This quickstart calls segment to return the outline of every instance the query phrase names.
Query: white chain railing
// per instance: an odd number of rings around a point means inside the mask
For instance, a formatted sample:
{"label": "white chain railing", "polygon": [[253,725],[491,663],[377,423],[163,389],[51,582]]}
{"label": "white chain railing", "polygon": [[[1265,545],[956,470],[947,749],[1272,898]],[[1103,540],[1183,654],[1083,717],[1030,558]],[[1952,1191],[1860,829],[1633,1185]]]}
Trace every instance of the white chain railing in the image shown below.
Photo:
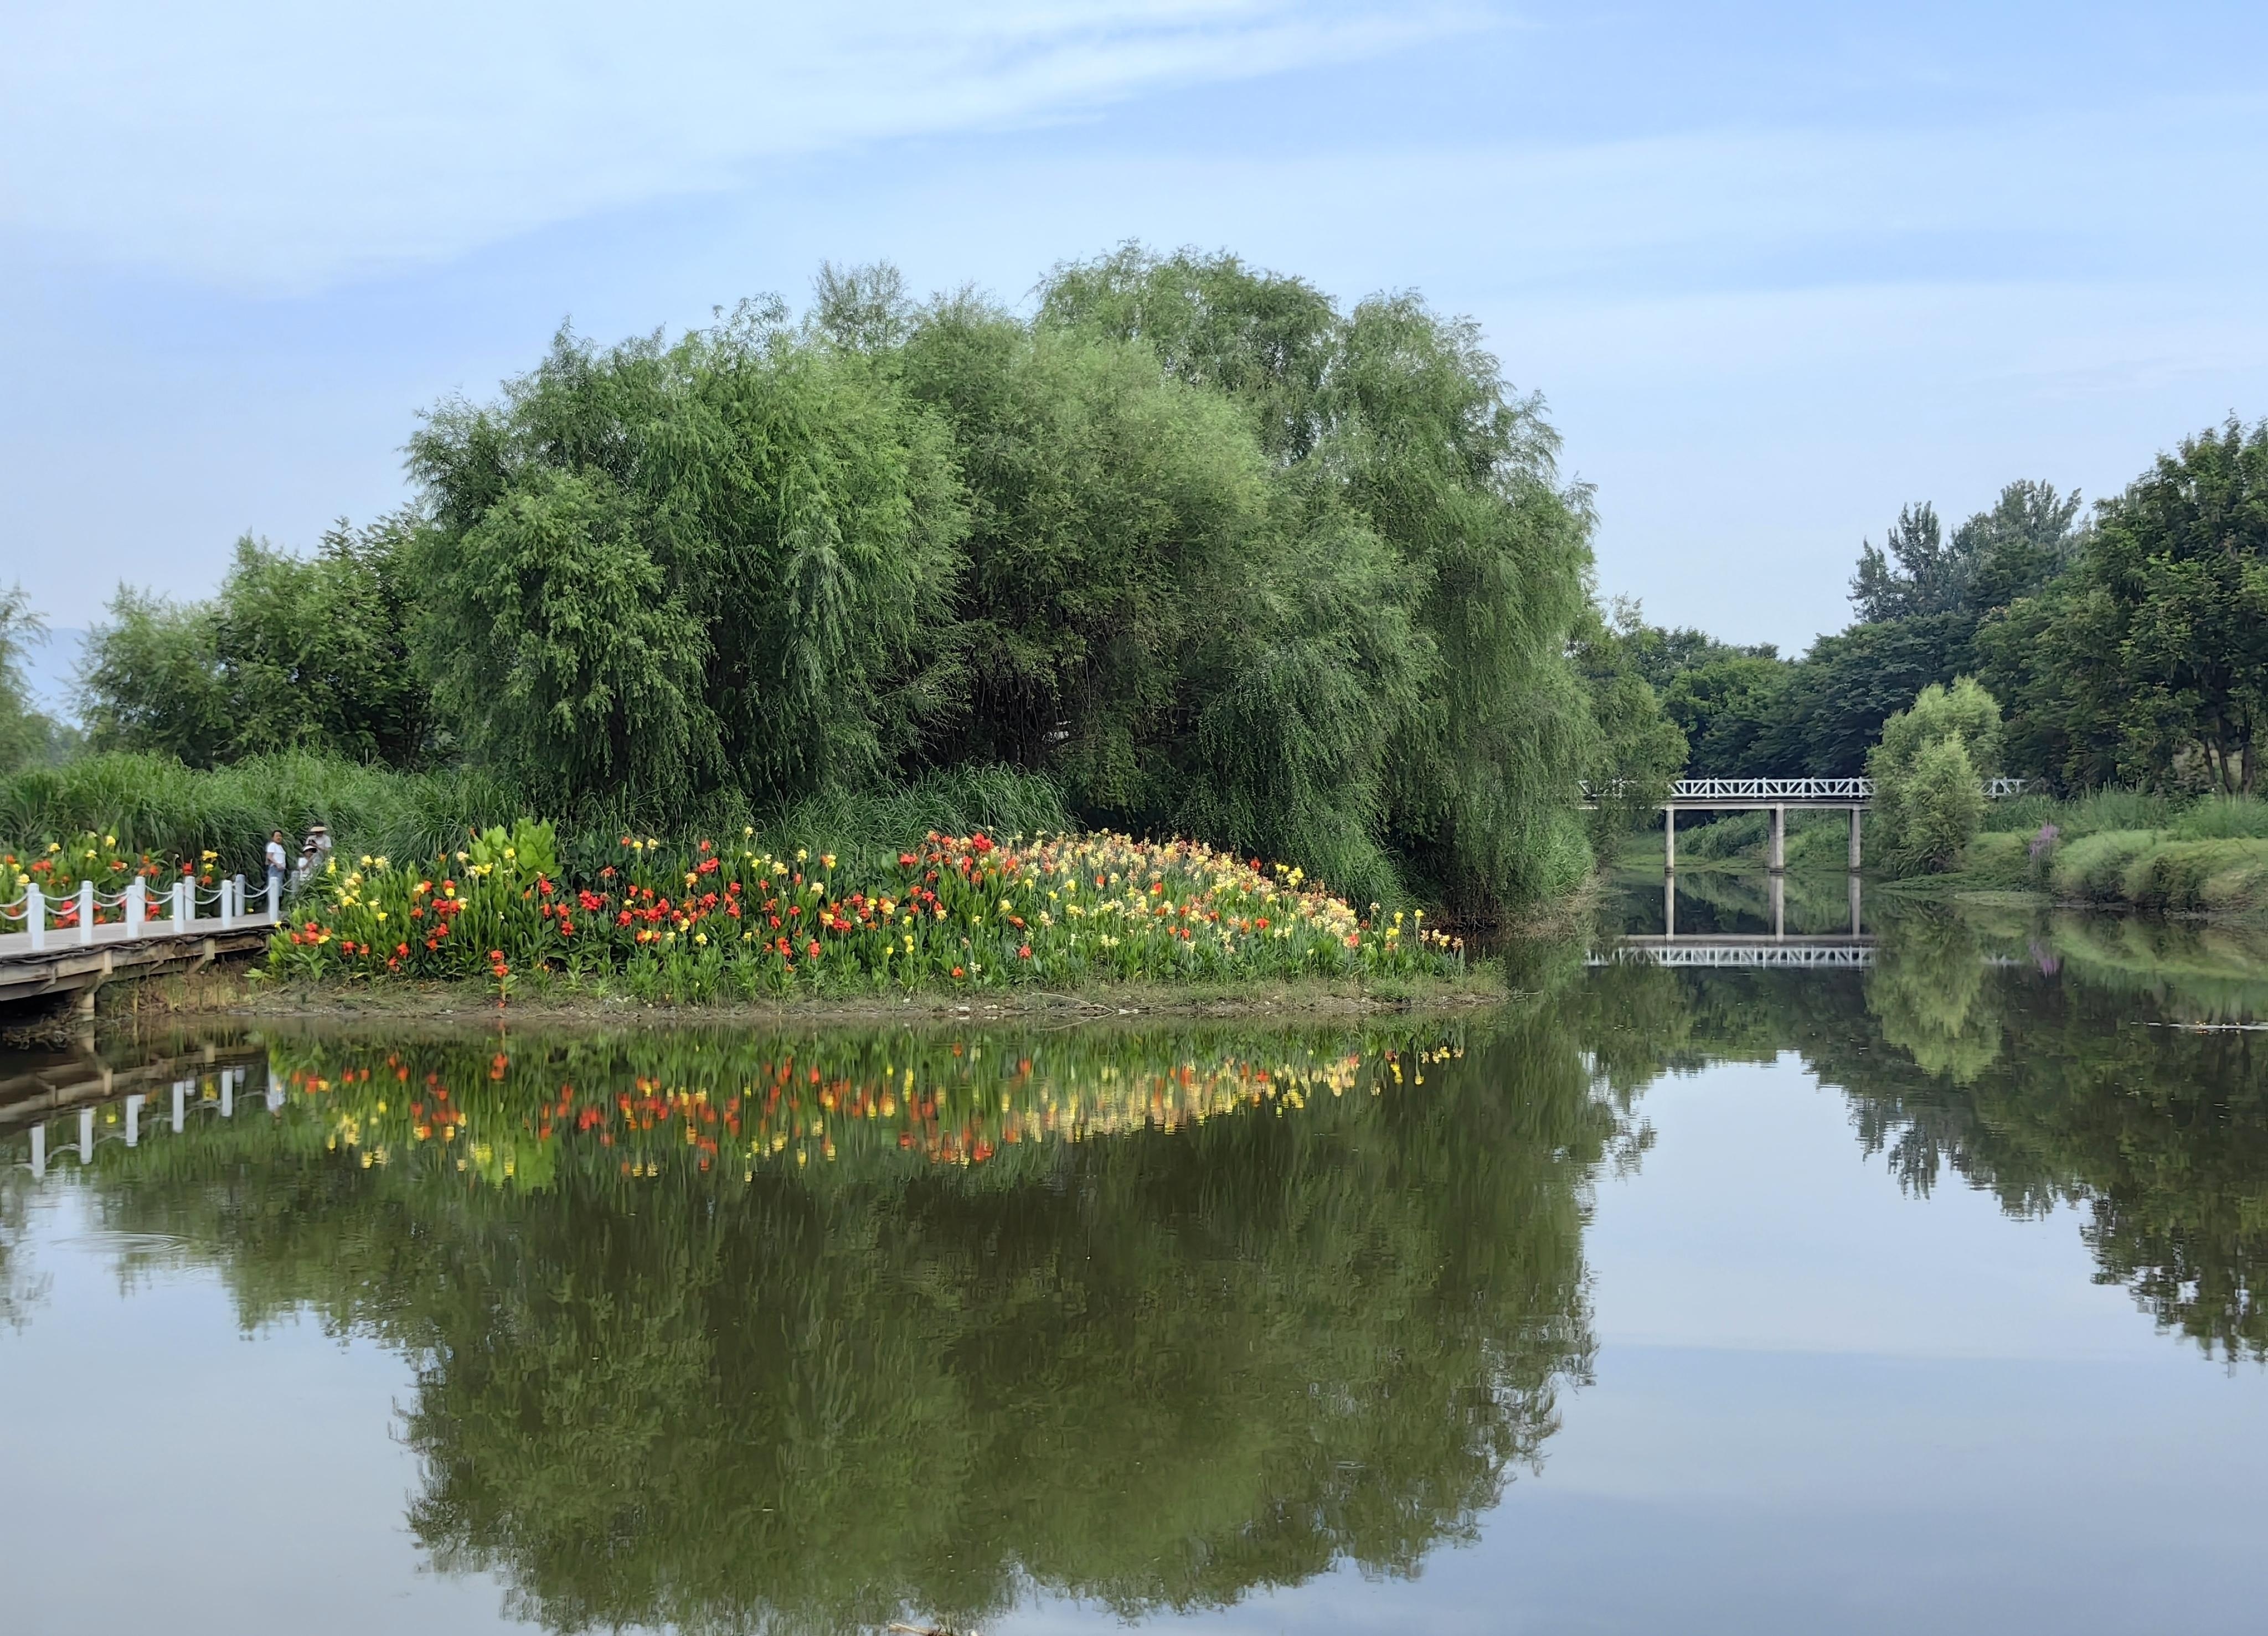
{"label": "white chain railing", "polygon": [[[36,884],[27,884],[18,897],[0,903],[0,932],[14,931],[27,934],[32,952],[43,952],[52,945],[92,945],[99,926],[123,925],[125,937],[137,939],[152,934],[185,935],[210,921],[217,931],[277,922],[282,904],[272,889],[259,910],[253,909],[245,877],[237,875],[207,885],[187,874],[177,878],[159,896],[152,897],[148,881],[137,875],[118,892],[97,892],[92,881],[82,881],[74,893],[52,897]],[[116,911],[105,920],[103,910]]]}

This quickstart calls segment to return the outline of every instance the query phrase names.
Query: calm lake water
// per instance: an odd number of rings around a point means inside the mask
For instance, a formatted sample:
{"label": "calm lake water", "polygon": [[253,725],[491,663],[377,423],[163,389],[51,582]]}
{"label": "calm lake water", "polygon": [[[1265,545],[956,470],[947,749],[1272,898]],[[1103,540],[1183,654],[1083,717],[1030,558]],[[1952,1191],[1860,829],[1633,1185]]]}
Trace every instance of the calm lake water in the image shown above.
{"label": "calm lake water", "polygon": [[[1533,997],[1481,1018],[1270,1028],[1123,1019],[1106,1026],[486,1036],[234,1028],[105,1045],[103,1062],[0,1058],[0,1507],[10,1567],[0,1627],[15,1632],[854,1631],[910,1623],[1022,1633],[1145,1628],[1217,1632],[2139,1632],[2257,1625],[2268,1590],[2268,1035],[2229,1028],[2268,1014],[2268,951],[2243,934],[1990,911],[1900,914],[1852,940],[1840,877],[1788,886],[1777,940],[1762,882],[1688,878],[1676,948],[1531,951],[1517,965]],[[1619,910],[1623,930],[1662,931],[1658,888]]]}

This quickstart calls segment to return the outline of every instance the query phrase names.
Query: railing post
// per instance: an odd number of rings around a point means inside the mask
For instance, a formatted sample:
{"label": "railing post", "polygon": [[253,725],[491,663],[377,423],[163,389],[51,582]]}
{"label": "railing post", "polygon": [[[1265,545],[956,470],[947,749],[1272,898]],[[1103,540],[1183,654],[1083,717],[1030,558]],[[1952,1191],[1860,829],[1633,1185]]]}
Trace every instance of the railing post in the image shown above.
{"label": "railing post", "polygon": [[266,893],[267,913],[271,924],[280,925],[280,884],[271,876]]}
{"label": "railing post", "polygon": [[31,1133],[31,1154],[30,1168],[35,1180],[44,1179],[46,1166],[46,1130],[44,1123],[33,1124]]}
{"label": "railing post", "polygon": [[26,888],[25,903],[26,928],[30,939],[29,947],[34,952],[43,951],[46,947],[46,903],[44,895],[37,885],[30,885]]}
{"label": "railing post", "polygon": [[233,1104],[233,1082],[232,1071],[223,1069],[218,1076],[219,1111],[224,1118],[232,1118]]}
{"label": "railing post", "polygon": [[83,1168],[92,1165],[95,1142],[94,1124],[94,1109],[91,1107],[81,1109],[79,1115],[79,1143],[80,1162]]}
{"label": "railing post", "polygon": [[146,883],[144,878],[137,873],[126,888],[124,910],[128,927],[127,934],[129,939],[139,939],[144,933],[144,922],[146,917],[147,902]]}
{"label": "railing post", "polygon": [[83,945],[91,944],[94,940],[94,917],[95,910],[93,882],[90,880],[81,881],[77,895],[78,942]]}
{"label": "railing post", "polygon": [[172,1086],[172,1129],[174,1134],[180,1134],[184,1127],[186,1094],[193,1081],[177,1080]]}
{"label": "railing post", "polygon": [[142,1109],[147,1097],[140,1093],[128,1096],[125,1100],[125,1143],[129,1149],[138,1146],[139,1124]]}
{"label": "railing post", "polygon": [[233,922],[232,905],[233,882],[225,877],[219,887],[219,901],[217,906],[220,928],[225,931],[232,929]]}

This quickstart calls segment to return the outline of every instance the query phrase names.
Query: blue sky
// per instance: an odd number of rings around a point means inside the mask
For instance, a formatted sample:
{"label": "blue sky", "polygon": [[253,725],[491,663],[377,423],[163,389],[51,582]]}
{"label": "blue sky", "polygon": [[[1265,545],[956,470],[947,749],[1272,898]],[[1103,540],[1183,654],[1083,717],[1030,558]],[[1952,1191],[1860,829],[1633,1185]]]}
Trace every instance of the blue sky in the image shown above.
{"label": "blue sky", "polygon": [[1651,616],[1794,648],[1841,623],[1856,549],[1913,498],[1964,515],[2015,476],[2114,490],[2182,436],[2228,415],[2268,415],[2268,6],[1383,4],[1221,0],[858,8],[446,4],[413,0],[351,16],[305,6],[16,5],[0,19],[0,565],[60,627],[85,625],[122,578],[182,595],[209,589],[240,531],[306,548],[332,517],[365,518],[405,498],[399,452],[420,408],[526,366],[563,317],[599,338],[703,322],[713,306],[767,290],[801,298],[820,261],[895,260],[920,289],[975,284],[1020,299],[1049,265],[1126,240],[1229,248],[1348,298],[1403,287],[1479,320],[1515,383],[1545,394],[1571,475],[1595,485],[1602,589],[1641,596]]}

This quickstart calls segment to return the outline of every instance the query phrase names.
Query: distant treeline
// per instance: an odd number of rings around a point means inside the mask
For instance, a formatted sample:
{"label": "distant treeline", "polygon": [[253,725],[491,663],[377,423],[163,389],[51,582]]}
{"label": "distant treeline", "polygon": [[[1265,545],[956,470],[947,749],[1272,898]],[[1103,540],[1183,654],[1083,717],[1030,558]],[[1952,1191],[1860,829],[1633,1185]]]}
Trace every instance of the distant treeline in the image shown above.
{"label": "distant treeline", "polygon": [[1861,774],[1886,720],[1928,686],[1972,675],[1999,700],[2000,766],[2070,792],[2117,785],[2160,791],[2255,791],[2268,691],[2268,422],[2249,429],[2234,420],[2187,439],[2118,494],[2082,514],[2080,497],[2034,481],[2010,483],[1994,505],[1946,533],[1930,504],[1906,506],[1881,546],[1864,544],[1852,588],[1854,623],[1789,661],[1768,647],[1735,647],[1696,630],[1647,627],[1633,608],[1621,613],[1616,639],[1688,739],[1690,775]]}
{"label": "distant treeline", "polygon": [[1079,822],[1191,836],[1302,865],[1359,900],[1414,895],[1485,910],[1562,894],[1590,867],[1578,779],[1668,777],[1678,742],[1593,604],[1588,495],[1559,479],[1541,403],[1512,392],[1473,326],[1396,294],[1341,309],[1310,284],[1221,257],[1156,256],[1132,247],[1049,276],[1029,317],[967,292],[916,302],[889,268],[823,271],[809,312],[749,302],[704,331],[598,346],[563,330],[544,358],[490,402],[448,402],[428,412],[408,449],[418,498],[401,514],[334,530],[310,557],[246,539],[216,596],[187,605],[123,588],[91,641],[83,704],[92,748],[170,755],[193,769],[298,751],[406,770],[463,768],[494,778],[530,809],[593,825],[681,828],[745,811],[758,822],[816,798],[889,791],[961,768],[1043,776]]}

